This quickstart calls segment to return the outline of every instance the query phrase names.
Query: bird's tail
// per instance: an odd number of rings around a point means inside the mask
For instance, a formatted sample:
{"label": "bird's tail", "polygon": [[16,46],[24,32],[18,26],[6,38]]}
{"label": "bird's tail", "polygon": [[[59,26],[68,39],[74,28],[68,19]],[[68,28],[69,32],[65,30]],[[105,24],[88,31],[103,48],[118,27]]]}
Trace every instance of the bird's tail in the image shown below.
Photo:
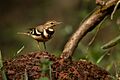
{"label": "bird's tail", "polygon": [[17,32],[17,34],[21,34],[29,36],[31,34],[29,33],[21,32]]}

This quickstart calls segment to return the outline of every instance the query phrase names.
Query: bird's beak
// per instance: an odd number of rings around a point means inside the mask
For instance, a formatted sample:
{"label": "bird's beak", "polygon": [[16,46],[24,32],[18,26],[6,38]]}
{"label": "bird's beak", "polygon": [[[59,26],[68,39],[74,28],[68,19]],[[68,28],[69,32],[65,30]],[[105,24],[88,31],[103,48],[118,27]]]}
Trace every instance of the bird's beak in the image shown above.
{"label": "bird's beak", "polygon": [[55,24],[60,24],[64,22],[58,22]]}

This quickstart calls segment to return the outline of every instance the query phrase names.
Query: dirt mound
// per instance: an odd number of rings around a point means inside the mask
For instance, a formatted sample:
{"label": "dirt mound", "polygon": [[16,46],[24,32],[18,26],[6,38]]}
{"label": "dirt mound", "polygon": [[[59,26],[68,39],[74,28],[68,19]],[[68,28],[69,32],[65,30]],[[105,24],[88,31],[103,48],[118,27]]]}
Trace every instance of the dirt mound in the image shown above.
{"label": "dirt mound", "polygon": [[[16,57],[15,59],[5,61],[3,71],[4,69],[7,76],[8,80],[20,80],[25,78],[26,76],[28,79],[29,80],[33,80],[38,79],[42,77],[47,77],[52,80],[110,80],[110,76],[108,72],[102,69],[96,65],[92,64],[92,63],[85,60],[73,61],[70,59],[64,60],[56,57],[53,55],[47,53],[49,52],[30,52],[30,53]],[[0,80],[2,80],[2,77],[0,77],[1,78]]]}

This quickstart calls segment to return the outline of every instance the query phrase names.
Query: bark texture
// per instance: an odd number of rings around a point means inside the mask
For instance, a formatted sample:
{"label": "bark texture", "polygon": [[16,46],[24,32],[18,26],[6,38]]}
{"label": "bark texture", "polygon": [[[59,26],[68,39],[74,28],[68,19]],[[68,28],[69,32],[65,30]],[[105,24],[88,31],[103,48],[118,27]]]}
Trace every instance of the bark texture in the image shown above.
{"label": "bark texture", "polygon": [[[105,17],[111,14],[116,4],[119,0],[108,0],[104,6],[101,6],[92,13],[85,21],[81,23],[77,30],[75,32],[70,38],[66,44],[63,50],[63,52],[60,57],[64,59],[66,59],[72,56],[73,55],[75,50],[78,45],[78,44],[83,37],[89,32],[93,30]],[[118,9],[120,6],[119,4]]]}

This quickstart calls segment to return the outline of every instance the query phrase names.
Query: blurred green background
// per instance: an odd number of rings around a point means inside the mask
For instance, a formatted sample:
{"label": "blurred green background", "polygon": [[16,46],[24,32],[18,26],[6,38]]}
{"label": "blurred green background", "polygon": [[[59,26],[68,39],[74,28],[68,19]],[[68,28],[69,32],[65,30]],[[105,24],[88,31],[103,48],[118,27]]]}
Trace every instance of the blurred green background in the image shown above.
{"label": "blurred green background", "polygon": [[[64,23],[56,27],[56,31],[53,38],[46,43],[47,47],[47,51],[56,55],[59,56],[63,49],[65,44],[71,35],[78,27],[80,23],[84,18],[88,16],[91,11],[96,7],[95,0],[46,0],[0,0],[0,48],[2,52],[2,54],[4,58],[8,58],[12,57],[24,44],[25,47],[21,53],[25,53],[33,51],[39,51],[38,47],[37,46],[37,42],[31,38],[23,35],[18,35],[17,32],[23,32],[27,31],[28,28],[33,27],[34,27],[45,22],[49,20],[54,20],[61,21]],[[74,59],[79,59],[87,57],[89,60],[95,63],[101,56],[105,54],[103,50],[100,47],[120,34],[120,21],[119,10],[115,13],[113,21],[112,19],[111,21],[109,16],[103,23],[101,27],[95,40],[88,50],[87,51],[88,45],[95,33],[97,29],[95,29],[84,37],[78,46],[78,47],[75,52]],[[120,45],[118,44],[117,46],[113,47],[110,51],[110,55],[106,55],[101,61],[98,65],[108,70],[113,70],[115,73],[114,67],[115,63],[120,63],[119,61],[120,51]],[[41,49],[42,52],[44,50],[43,45],[44,44],[40,43]]]}

